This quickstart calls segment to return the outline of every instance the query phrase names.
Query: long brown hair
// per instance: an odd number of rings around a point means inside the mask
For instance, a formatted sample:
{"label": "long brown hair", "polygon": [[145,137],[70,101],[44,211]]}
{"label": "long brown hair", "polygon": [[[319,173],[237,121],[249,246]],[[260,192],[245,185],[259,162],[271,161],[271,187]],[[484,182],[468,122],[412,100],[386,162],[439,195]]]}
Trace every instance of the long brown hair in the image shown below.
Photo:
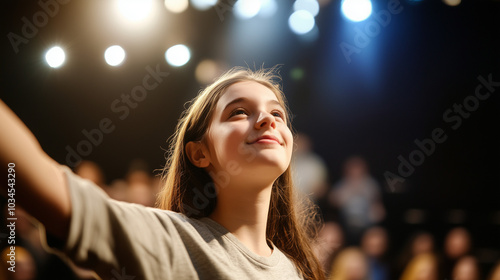
{"label": "long brown hair", "polygon": [[[185,152],[185,145],[191,141],[201,141],[208,130],[214,110],[219,99],[230,85],[244,81],[254,81],[267,87],[275,93],[278,100],[286,111],[288,121],[290,118],[290,113],[276,73],[276,68],[253,71],[246,68],[233,68],[224,74],[202,91],[192,100],[188,109],[184,111],[170,140],[170,147],[167,153],[167,161],[163,173],[164,185],[157,199],[157,207],[182,213],[194,218],[208,217],[214,209],[217,202],[212,179],[204,170],[191,164]],[[324,273],[311,248],[312,240],[317,232],[318,216],[311,202],[298,197],[292,182],[290,166],[284,173],[275,180],[272,190],[266,235],[277,247],[291,258],[305,279],[324,279]],[[289,120],[287,124],[292,131]]]}

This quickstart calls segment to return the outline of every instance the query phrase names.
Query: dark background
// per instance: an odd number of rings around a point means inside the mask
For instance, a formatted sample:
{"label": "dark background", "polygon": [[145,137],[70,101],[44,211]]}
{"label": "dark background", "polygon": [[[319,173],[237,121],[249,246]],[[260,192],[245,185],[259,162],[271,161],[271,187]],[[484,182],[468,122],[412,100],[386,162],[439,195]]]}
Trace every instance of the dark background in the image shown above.
{"label": "dark background", "polygon": [[[500,86],[454,130],[442,114],[474,93],[480,76],[500,82],[500,1],[465,1],[457,7],[450,7],[439,1],[401,1],[402,12],[392,16],[391,21],[347,62],[339,46],[343,41],[354,46],[355,28],[363,29],[373,18],[361,23],[348,23],[340,13],[340,1],[325,2],[316,18],[316,37],[300,37],[290,31],[287,21],[292,9],[292,1],[279,1],[279,12],[272,18],[243,21],[235,19],[229,10],[222,21],[214,9],[198,11],[191,7],[182,14],[171,14],[158,2],[156,19],[146,26],[132,26],[116,20],[110,1],[74,0],[61,6],[58,14],[15,52],[7,36],[11,32],[21,35],[22,17],[30,19],[40,8],[36,1],[3,1],[1,12],[1,80],[0,98],[11,107],[33,132],[46,152],[60,163],[66,164],[67,147],[75,148],[85,138],[81,131],[96,129],[103,118],[111,119],[116,128],[84,158],[95,161],[103,167],[109,181],[124,176],[130,162],[137,157],[146,160],[152,169],[161,169],[168,139],[184,106],[202,87],[193,76],[196,66],[202,59],[211,58],[232,66],[270,67],[280,63],[284,89],[295,117],[294,127],[312,137],[315,151],[327,162],[331,185],[340,179],[342,163],[350,155],[356,154],[367,158],[373,175],[381,185],[388,214],[384,224],[390,231],[392,252],[397,252],[411,233],[418,229],[427,229],[435,234],[439,247],[444,234],[452,227],[463,224],[472,232],[476,248],[483,265],[488,267],[500,257],[500,199],[498,115]],[[388,187],[383,174],[387,171],[398,174],[399,155],[406,159],[417,147],[413,141],[429,138],[435,128],[442,128],[448,136],[396,190]],[[123,121],[110,107],[111,103],[141,83],[148,65],[170,73]],[[191,48],[192,58],[184,67],[174,68],[165,63],[164,53],[167,48],[180,42]],[[44,52],[56,42],[66,49],[66,64],[58,69],[48,68],[43,59]],[[127,59],[121,67],[110,67],[102,60],[105,47],[118,43],[127,51]],[[420,223],[410,224],[405,217],[408,209],[419,209],[425,213]],[[374,13],[387,8],[387,1],[374,1]],[[301,78],[291,73],[303,73]]]}

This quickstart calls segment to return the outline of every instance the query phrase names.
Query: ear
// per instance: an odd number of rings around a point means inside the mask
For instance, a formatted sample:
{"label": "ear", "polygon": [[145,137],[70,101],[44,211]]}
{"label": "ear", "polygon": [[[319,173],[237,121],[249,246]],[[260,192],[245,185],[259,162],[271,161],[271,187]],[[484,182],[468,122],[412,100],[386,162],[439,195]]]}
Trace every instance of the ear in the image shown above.
{"label": "ear", "polygon": [[188,158],[192,164],[200,168],[204,168],[209,166],[210,162],[209,155],[208,157],[208,152],[205,148],[204,144],[199,141],[191,141],[186,144],[185,149]]}

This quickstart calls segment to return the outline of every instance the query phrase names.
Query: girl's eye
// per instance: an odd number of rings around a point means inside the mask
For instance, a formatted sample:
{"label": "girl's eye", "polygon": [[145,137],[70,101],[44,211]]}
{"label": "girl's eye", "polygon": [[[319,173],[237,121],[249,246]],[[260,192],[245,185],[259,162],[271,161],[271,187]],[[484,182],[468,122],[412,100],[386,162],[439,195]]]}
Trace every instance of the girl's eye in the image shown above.
{"label": "girl's eye", "polygon": [[238,109],[234,110],[233,113],[232,111],[230,115],[231,117],[234,116],[243,114],[247,114],[245,110],[241,109]]}
{"label": "girl's eye", "polygon": [[275,111],[271,113],[273,116],[278,117],[284,119],[283,113],[279,111]]}

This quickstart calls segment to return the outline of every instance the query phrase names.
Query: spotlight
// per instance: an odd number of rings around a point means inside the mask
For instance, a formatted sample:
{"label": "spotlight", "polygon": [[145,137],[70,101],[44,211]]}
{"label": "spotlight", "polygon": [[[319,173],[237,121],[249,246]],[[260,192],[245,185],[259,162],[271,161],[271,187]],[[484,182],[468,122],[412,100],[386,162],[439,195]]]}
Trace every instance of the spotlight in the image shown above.
{"label": "spotlight", "polygon": [[199,10],[206,10],[212,7],[217,4],[217,0],[191,0],[191,2],[192,6]]}
{"label": "spotlight", "polygon": [[443,0],[443,1],[446,5],[453,6],[458,6],[461,2],[461,0]]}
{"label": "spotlight", "polygon": [[195,70],[195,77],[198,82],[203,85],[209,84],[209,83],[213,82],[213,80],[223,72],[223,65],[220,63],[210,59],[205,59],[198,64]]}
{"label": "spotlight", "polygon": [[185,65],[190,59],[190,50],[185,45],[179,44],[169,48],[165,53],[165,58],[168,63],[172,66],[177,67]]}
{"label": "spotlight", "polygon": [[65,55],[64,51],[61,47],[57,46],[55,46],[48,50],[45,55],[45,59],[48,65],[53,68],[57,68],[61,66],[62,66],[65,61]]}
{"label": "spotlight", "polygon": [[257,0],[238,0],[234,5],[233,9],[236,16],[241,19],[249,19],[255,16],[259,13],[261,6],[261,1]]}
{"label": "spotlight", "polygon": [[305,34],[312,30],[314,28],[315,24],[314,16],[309,12],[305,10],[299,10],[295,12],[289,17],[289,26],[293,32],[300,35]]}
{"label": "spotlight", "polygon": [[143,19],[147,17],[151,13],[153,4],[152,0],[118,0],[118,7],[123,16],[132,21],[138,21]]}
{"label": "spotlight", "polygon": [[165,6],[168,11],[175,13],[180,13],[184,11],[188,8],[189,1],[187,0],[165,0],[164,3]]}
{"label": "spotlight", "polygon": [[122,47],[117,45],[113,45],[106,49],[104,56],[106,61],[108,65],[113,66],[117,66],[121,64],[124,61],[125,57],[125,52]]}
{"label": "spotlight", "polygon": [[341,4],[341,10],[345,17],[352,21],[357,22],[362,21],[366,19],[371,15],[372,9],[372,4],[370,0],[343,0]]}
{"label": "spotlight", "polygon": [[278,8],[278,6],[276,2],[276,0],[263,0],[261,3],[260,11],[259,12],[259,16],[266,17],[268,18],[274,16]]}
{"label": "spotlight", "polygon": [[312,14],[314,16],[316,16],[319,12],[319,3],[315,0],[298,0],[294,3],[293,7],[295,11],[301,10],[305,10]]}

